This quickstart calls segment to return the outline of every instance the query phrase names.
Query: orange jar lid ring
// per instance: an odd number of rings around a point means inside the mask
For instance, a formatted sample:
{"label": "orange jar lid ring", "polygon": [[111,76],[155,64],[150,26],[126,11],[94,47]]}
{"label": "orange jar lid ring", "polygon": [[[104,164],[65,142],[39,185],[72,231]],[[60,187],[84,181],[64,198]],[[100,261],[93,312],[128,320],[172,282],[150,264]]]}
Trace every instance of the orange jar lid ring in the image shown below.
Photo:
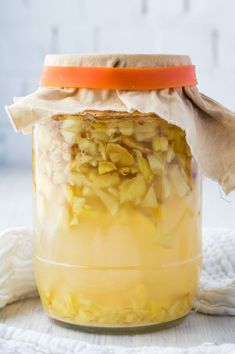
{"label": "orange jar lid ring", "polygon": [[84,67],[62,66],[44,66],[41,77],[40,86],[45,87],[81,88],[100,89],[127,90],[146,90],[181,87],[188,86],[195,86],[197,82],[194,65],[189,65],[185,66],[163,67],[132,67],[124,68],[102,67]]}

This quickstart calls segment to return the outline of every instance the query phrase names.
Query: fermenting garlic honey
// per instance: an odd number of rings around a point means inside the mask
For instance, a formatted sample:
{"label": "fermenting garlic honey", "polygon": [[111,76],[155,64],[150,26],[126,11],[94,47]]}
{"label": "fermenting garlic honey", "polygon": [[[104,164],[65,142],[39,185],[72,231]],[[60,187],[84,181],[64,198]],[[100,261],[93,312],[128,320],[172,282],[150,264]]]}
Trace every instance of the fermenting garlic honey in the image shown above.
{"label": "fermenting garlic honey", "polygon": [[197,290],[201,263],[200,220],[200,210],[201,184],[200,173],[186,142],[184,131],[153,114],[87,111],[76,115],[58,115],[35,126],[33,132],[33,158],[35,205],[35,275],[40,296],[45,310],[53,318],[68,323],[86,327],[122,329],[150,326],[162,327],[171,325],[185,317],[190,311]]}

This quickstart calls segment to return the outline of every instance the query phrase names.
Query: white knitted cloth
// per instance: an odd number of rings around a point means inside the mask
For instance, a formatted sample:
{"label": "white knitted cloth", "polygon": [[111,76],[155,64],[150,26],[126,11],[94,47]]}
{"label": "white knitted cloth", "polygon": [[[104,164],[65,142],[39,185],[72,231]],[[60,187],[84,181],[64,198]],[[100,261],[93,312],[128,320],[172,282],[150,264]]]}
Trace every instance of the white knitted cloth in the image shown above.
{"label": "white knitted cloth", "polygon": [[[205,229],[203,237],[203,268],[201,277],[200,290],[199,295],[194,306],[196,311],[210,314],[235,315],[235,231],[231,231],[224,229],[215,230],[211,229]],[[158,354],[176,354],[180,353],[185,354],[200,354],[235,353],[235,344],[226,344],[218,346],[211,344],[206,344],[192,348],[152,347],[128,348],[109,346],[102,347],[72,340],[59,338],[31,331],[18,329],[0,325],[0,353],[3,354],[33,354],[37,353],[48,354]],[[0,308],[9,303],[25,297],[29,297],[37,294],[32,269],[32,230],[28,229],[19,228],[8,230],[0,234]]]}

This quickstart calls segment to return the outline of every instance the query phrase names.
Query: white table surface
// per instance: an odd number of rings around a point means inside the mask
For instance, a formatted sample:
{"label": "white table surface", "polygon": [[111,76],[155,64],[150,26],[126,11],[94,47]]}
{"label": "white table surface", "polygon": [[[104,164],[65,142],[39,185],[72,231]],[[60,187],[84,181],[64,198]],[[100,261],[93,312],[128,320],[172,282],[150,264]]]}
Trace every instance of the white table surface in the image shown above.
{"label": "white table surface", "polygon": [[[137,335],[130,335],[120,336],[87,334],[72,329],[68,329],[55,324],[49,320],[42,310],[39,300],[37,298],[22,301],[7,306],[0,311],[0,323],[27,329],[32,329],[38,332],[76,339],[95,344],[104,345],[110,344],[127,346],[131,347],[144,345],[177,346],[181,346],[185,347],[197,345],[207,342],[211,342],[219,344],[224,343],[235,343],[235,317],[210,316],[192,313],[181,325],[164,331],[147,334]],[[29,170],[19,170],[21,169],[8,170],[0,169],[0,231],[8,227],[23,226],[32,226],[31,176]],[[205,184],[205,191],[203,199],[204,209],[203,213],[204,217],[204,224],[207,226],[222,227],[235,227],[235,199],[234,195],[227,197],[225,202],[220,196],[216,184],[206,181]]]}

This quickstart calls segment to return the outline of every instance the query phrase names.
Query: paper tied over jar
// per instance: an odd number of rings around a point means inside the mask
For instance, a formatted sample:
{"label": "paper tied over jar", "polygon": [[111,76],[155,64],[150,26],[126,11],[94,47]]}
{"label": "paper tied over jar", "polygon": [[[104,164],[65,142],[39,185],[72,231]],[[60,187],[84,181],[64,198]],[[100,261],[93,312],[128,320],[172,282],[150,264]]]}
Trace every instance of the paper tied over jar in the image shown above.
{"label": "paper tied over jar", "polygon": [[[51,119],[54,115],[65,114],[77,114],[89,110],[131,112],[153,113],[170,123],[174,124],[186,131],[187,141],[195,158],[204,174],[214,180],[219,182],[226,194],[235,189],[235,113],[229,110],[205,95],[200,93],[196,87],[185,87],[143,91],[109,90],[105,89],[97,90],[82,88],[50,88],[40,87],[33,93],[27,96],[14,99],[14,104],[6,107],[9,116],[16,131],[30,132],[33,125],[45,119]],[[45,60],[46,66],[77,66],[100,67],[160,67],[190,65],[191,61],[188,56],[168,55],[131,55],[127,54],[75,55],[48,55]]]}

